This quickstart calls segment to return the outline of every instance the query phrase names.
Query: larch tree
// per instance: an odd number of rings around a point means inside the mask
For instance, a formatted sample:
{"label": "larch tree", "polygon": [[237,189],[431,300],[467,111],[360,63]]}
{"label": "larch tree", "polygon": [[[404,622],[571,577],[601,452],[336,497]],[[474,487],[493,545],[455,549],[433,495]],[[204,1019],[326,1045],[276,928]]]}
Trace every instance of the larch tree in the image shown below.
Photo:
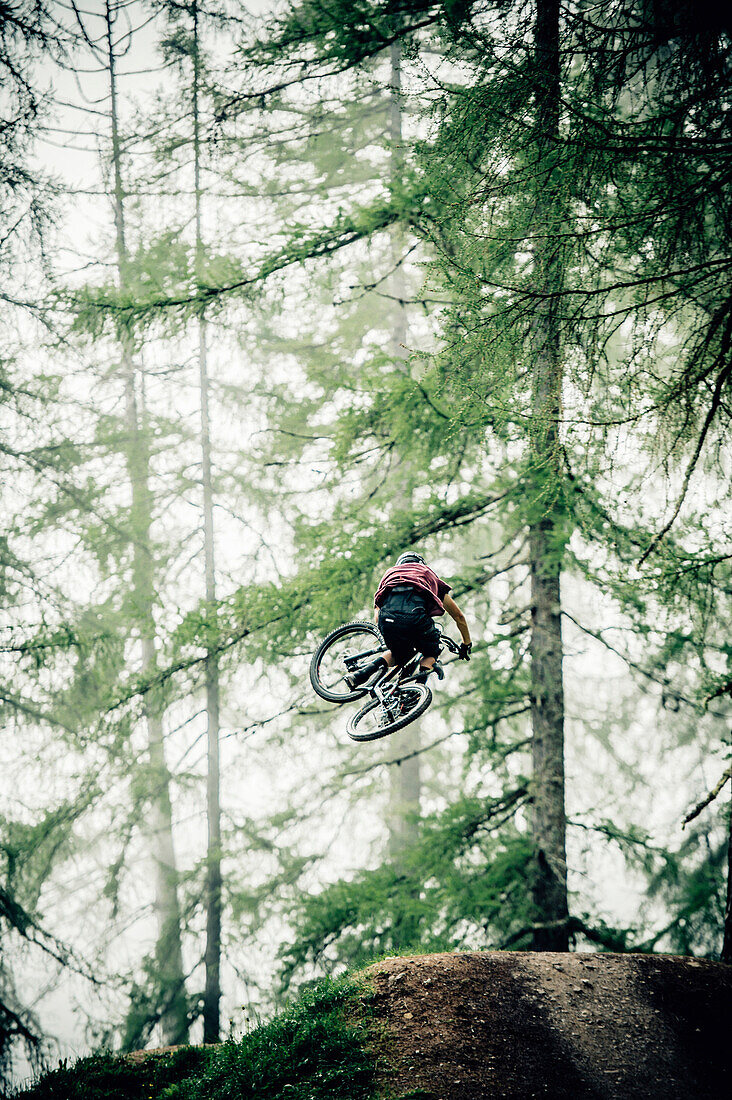
{"label": "larch tree", "polygon": [[[264,64],[262,83],[222,104],[222,120],[261,95],[280,112],[302,113],[301,87],[372,64],[385,89],[394,77],[386,56],[396,44],[424,69],[437,35],[440,62],[420,89],[433,112],[411,145],[400,185],[362,191],[357,205],[336,188],[321,195],[270,252],[178,293],[99,303],[131,321],[174,309],[194,315],[280,278],[327,264],[335,297],[350,277],[346,256],[389,247],[397,225],[419,242],[426,287],[412,301],[435,318],[419,349],[432,368],[419,378],[394,368],[394,328],[383,320],[372,328],[391,345],[387,354],[342,338],[314,364],[297,410],[281,408],[280,428],[308,438],[299,455],[330,470],[327,521],[306,506],[294,530],[301,569],[270,584],[247,586],[217,605],[216,624],[193,614],[177,633],[173,669],[237,649],[255,659],[281,660],[356,605],[366,606],[380,568],[407,544],[426,548],[453,566],[476,613],[491,621],[449,731],[467,733],[480,782],[442,813],[427,816],[398,877],[385,867],[311,898],[290,962],[322,962],[324,944],[344,943],[343,958],[392,946],[383,924],[398,897],[424,946],[469,931],[460,942],[566,948],[571,933],[615,948],[637,943],[631,930],[609,928],[597,914],[567,915],[563,757],[565,629],[581,631],[611,648],[601,617],[572,615],[560,581],[577,579],[613,595],[646,652],[630,666],[667,690],[685,651],[700,659],[707,698],[726,696],[724,646],[715,651],[709,636],[724,608],[726,550],[708,551],[714,515],[695,528],[706,549],[691,551],[658,524],[637,489],[647,471],[618,459],[627,443],[612,433],[619,424],[645,461],[655,431],[692,451],[680,488],[687,492],[698,456],[725,414],[728,359],[724,236],[716,229],[694,240],[682,200],[701,161],[692,157],[672,189],[661,185],[666,158],[690,151],[715,168],[714,186],[698,194],[697,223],[725,224],[723,140],[695,139],[715,119],[712,93],[725,62],[685,117],[670,117],[667,98],[651,116],[643,72],[654,55],[627,10],[595,21],[582,6],[560,15],[557,4],[452,6],[384,1],[355,12],[350,4],[292,8],[244,57]],[[691,353],[679,372],[651,339],[671,317]],[[429,485],[413,484],[396,501],[385,480],[412,458],[429,474]],[[647,854],[643,836],[602,820],[576,826]],[[694,614],[704,631],[686,630],[678,602],[685,576],[699,583]],[[645,584],[626,576],[653,543]],[[630,514],[617,508],[618,485],[638,495]],[[305,299],[297,281],[283,284],[289,310]],[[578,66],[577,57],[604,58],[596,70]],[[674,628],[656,631],[662,604]],[[528,748],[533,756],[532,775],[523,775]],[[321,129],[331,138],[338,112]],[[706,615],[711,592],[719,610]],[[634,426],[649,416],[647,434]],[[641,110],[633,103],[640,80]],[[264,189],[284,188],[276,177]]]}
{"label": "larch tree", "polygon": [[[417,839],[421,809],[421,761],[419,727],[411,726],[399,745],[399,762],[390,768],[390,806],[388,812],[389,839],[388,849],[391,859],[397,863],[402,848]],[[405,136],[401,64],[401,50],[398,43],[392,43],[389,49],[390,72],[388,90],[389,101],[388,114],[389,170],[392,194],[401,189],[404,163],[403,147]],[[393,272],[389,288],[393,303],[391,346],[395,362],[403,364],[402,369],[408,373],[408,314],[406,306],[408,291],[403,266],[406,251],[404,237],[396,225],[391,231]],[[417,482],[414,469],[409,469],[409,455],[401,455],[401,467],[391,471],[390,478],[393,485],[401,484],[401,506],[408,511],[412,508],[414,487]],[[404,940],[409,943],[414,936],[407,927]]]}
{"label": "larch tree", "polygon": [[[208,831],[205,886],[206,940],[204,957],[205,979],[202,1007],[204,1043],[217,1042],[220,1038],[222,879],[221,803],[220,784],[220,694],[218,657],[212,650],[205,658],[205,681],[207,732],[206,822]],[[190,142],[193,174],[192,189],[194,230],[193,253],[193,274],[196,285],[204,284],[206,247],[203,229],[203,211],[204,189],[202,181],[204,146],[202,131],[202,101],[205,72],[202,42],[202,22],[209,13],[197,0],[186,3],[165,3],[160,5],[171,30],[164,40],[164,53],[177,65],[187,70],[183,75],[188,103],[184,113],[190,118]],[[216,578],[209,372],[209,339],[205,308],[196,316],[203,526],[204,594],[206,603],[213,609],[217,597]]]}
{"label": "larch tree", "polygon": [[531,308],[530,332],[527,350],[532,380],[528,491],[531,495],[528,544],[531,585],[531,628],[532,814],[536,864],[533,872],[534,920],[533,947],[538,950],[568,950],[568,936],[564,743],[564,704],[561,581],[564,545],[568,535],[564,498],[560,432],[563,368],[559,302],[564,283],[562,233],[565,203],[559,158],[561,79],[559,0],[537,0],[534,33],[535,86],[534,148],[536,160],[534,217],[529,229],[533,237],[533,279],[536,298]]}
{"label": "larch tree", "polygon": [[3,94],[3,121],[0,127],[0,296],[3,306],[0,328],[0,399],[3,532],[0,541],[0,588],[4,596],[0,627],[0,706],[7,745],[18,745],[20,752],[3,751],[3,803],[0,825],[0,1088],[10,1084],[14,1060],[20,1052],[36,1068],[47,1050],[43,1029],[32,1004],[32,992],[15,967],[40,952],[50,986],[56,972],[79,964],[71,950],[46,929],[41,894],[63,852],[78,809],[74,799],[31,798],[16,782],[18,757],[28,756],[32,769],[38,730],[50,740],[65,728],[41,681],[51,682],[75,645],[73,602],[47,567],[61,561],[53,522],[45,529],[44,519],[64,495],[85,498],[84,488],[76,484],[72,475],[74,446],[67,436],[58,398],[59,377],[39,364],[36,347],[45,340],[51,320],[44,301],[49,292],[47,254],[60,188],[40,170],[33,145],[48,116],[38,76],[38,64],[56,62],[71,47],[71,37],[62,33],[45,3],[22,0],[3,7],[0,17],[0,84]]}
{"label": "larch tree", "polygon": [[[528,291],[526,352],[531,361],[532,402],[526,487],[529,567],[531,578],[530,672],[534,766],[532,779],[533,839],[535,844],[533,946],[566,950],[568,943],[565,839],[561,611],[559,582],[567,530],[559,439],[562,367],[557,305],[562,283],[561,219],[565,201],[562,168],[558,165],[560,90],[559,5],[538,3],[528,25],[519,17],[515,36],[520,48],[532,57],[523,73],[522,92],[533,105],[528,134],[517,151],[523,158],[528,186],[524,201],[534,215],[526,218],[523,232],[532,256],[533,290]],[[305,70],[306,78],[363,63],[403,39],[419,50],[418,33],[426,27],[440,23],[455,57],[462,53],[476,69],[476,85],[466,96],[489,95],[496,82],[482,86],[483,74],[474,43],[482,29],[469,11],[459,14],[435,4],[412,6],[375,5],[369,16],[315,8],[294,8],[277,24],[271,37],[258,45],[261,56],[295,74],[309,44],[320,52]],[[452,233],[451,249],[441,248],[442,254],[458,273],[468,265],[457,225],[447,229],[448,200],[437,215],[444,221],[431,232],[435,209],[425,207],[427,236],[439,248]],[[465,143],[465,161],[485,159],[475,134],[460,128],[460,96],[455,113],[445,123],[453,139]],[[419,222],[421,215],[404,210],[406,224]],[[491,21],[490,4],[481,13]],[[446,196],[456,179],[442,188]],[[485,38],[491,42],[490,21]]]}
{"label": "larch tree", "polygon": [[[215,651],[209,651],[205,661],[205,681],[207,724],[207,810],[206,901],[205,984],[202,1009],[204,1042],[217,1042],[220,1038],[222,878],[220,775],[220,698],[218,658]],[[201,125],[203,65],[202,34],[201,22],[204,14],[197,0],[187,5],[172,4],[169,14],[174,18],[186,15],[188,24],[182,31],[188,35],[187,50],[179,38],[178,46],[186,54],[190,71],[190,114],[192,129],[193,190],[195,238],[194,243],[194,273],[197,284],[203,285],[205,266],[205,243],[203,233],[203,200],[202,169],[203,147]],[[203,309],[197,319],[200,416],[201,474],[203,505],[205,601],[213,609],[217,596],[216,583],[214,519],[207,321]]]}
{"label": "larch tree", "polygon": [[[597,504],[569,462],[570,449],[562,435],[562,391],[578,385],[590,392],[610,331],[617,331],[617,316],[633,317],[639,336],[655,301],[653,289],[666,276],[658,256],[647,251],[647,269],[614,280],[605,276],[623,265],[616,232],[642,224],[637,218],[622,219],[629,192],[612,183],[622,161],[610,159],[621,148],[627,152],[626,172],[636,186],[646,176],[631,138],[645,120],[627,122],[627,101],[619,119],[583,113],[584,76],[562,89],[562,63],[579,43],[585,56],[597,55],[596,25],[580,11],[560,24],[557,6],[541,4],[511,12],[502,41],[491,4],[458,14],[436,5],[381,4],[356,14],[315,5],[292,8],[248,54],[278,71],[269,87],[279,92],[292,84],[342,72],[384,52],[392,42],[442,24],[456,60],[487,58],[474,86],[445,96],[444,137],[436,143],[439,168],[457,162],[477,186],[460,208],[458,174],[443,183],[444,208],[427,207],[428,187],[385,215],[404,220],[433,243],[444,262],[446,281],[463,282],[453,332],[463,340],[462,353],[444,357],[465,403],[463,418],[483,403],[486,423],[529,427],[526,471],[517,485],[524,499],[509,521],[516,526],[520,514],[529,532],[529,562],[532,579],[529,694],[533,711],[532,741],[536,754],[531,790],[534,807],[534,912],[528,929],[534,946],[566,946],[568,933],[582,924],[567,918],[564,823],[562,661],[560,578],[572,525],[580,524],[582,537],[617,550],[623,537]],[[624,67],[633,57],[642,65],[643,49],[632,46],[613,58],[613,35],[627,18],[626,41],[635,42],[632,15],[622,14],[600,29],[602,47],[608,51],[616,96],[628,85]],[[528,412],[522,413],[521,387],[500,389],[499,372],[484,360],[516,359],[517,354],[531,359],[528,370],[517,373],[532,384]],[[322,235],[308,255],[342,247],[361,236],[367,219],[353,215],[351,236],[342,231]],[[481,209],[488,228],[460,236],[454,225],[459,213]],[[717,416],[727,376],[723,342],[717,377],[707,418]],[[483,359],[482,376],[489,389],[483,398],[464,363],[470,350]],[[590,399],[608,418],[613,381]],[[587,370],[564,376],[563,345]],[[702,268],[710,277],[724,279],[724,258],[712,257]],[[606,249],[604,268],[595,263],[592,238]],[[608,124],[626,138],[608,143]],[[298,258],[284,250],[277,263],[290,264]],[[721,314],[712,320],[711,335],[721,333]],[[633,399],[652,390],[646,378]],[[601,463],[604,438],[592,454]],[[701,348],[719,354],[708,338]],[[499,159],[480,164],[487,151]],[[494,242],[480,253],[480,239]],[[628,422],[640,416],[631,408]]]}
{"label": "larch tree", "polygon": [[[154,687],[144,693],[142,715],[146,733],[148,761],[144,799],[147,836],[154,873],[157,933],[152,979],[156,992],[147,1008],[135,1007],[129,1015],[127,1043],[138,1044],[156,1022],[160,1025],[163,1040],[167,1045],[187,1039],[189,1018],[183,962],[181,921],[170,787],[171,778],[166,759],[164,724],[165,694]],[[156,551],[153,530],[155,504],[151,487],[151,435],[141,348],[129,328],[120,324],[115,332],[120,363],[117,377],[123,393],[124,426],[119,435],[129,488],[130,508],[125,526],[131,559],[131,578],[128,608],[140,655],[139,673],[145,681],[154,680],[157,672],[156,613],[159,578],[156,574]],[[75,14],[91,55],[106,76],[110,151],[109,161],[114,237],[114,259],[118,291],[122,296],[129,294],[137,276],[128,238],[128,198],[127,165],[120,120],[119,61],[127,52],[135,29],[127,22],[128,12],[113,0],[105,0],[100,29],[90,26],[80,11]],[[80,318],[84,312],[84,294],[78,293]]]}

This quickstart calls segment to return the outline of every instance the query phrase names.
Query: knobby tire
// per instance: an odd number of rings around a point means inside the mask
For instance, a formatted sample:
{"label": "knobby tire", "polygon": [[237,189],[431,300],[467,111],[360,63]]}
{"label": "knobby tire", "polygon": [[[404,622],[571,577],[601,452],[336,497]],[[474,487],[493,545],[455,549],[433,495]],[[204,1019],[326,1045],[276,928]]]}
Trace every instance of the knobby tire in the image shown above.
{"label": "knobby tire", "polygon": [[[343,703],[360,699],[366,694],[366,689],[361,687],[354,691],[350,691],[344,681],[342,689],[336,690],[335,683],[325,684],[322,679],[330,650],[349,636],[353,639],[354,649],[370,649],[377,653],[385,648],[381,635],[375,624],[367,621],[353,621],[339,627],[328,635],[319,645],[312,658],[309,672],[311,685],[316,693],[322,698],[330,702]],[[347,672],[344,666],[343,673]]]}
{"label": "knobby tire", "polygon": [[397,691],[395,696],[402,692],[418,693],[420,698],[412,708],[405,714],[387,723],[375,730],[363,730],[359,732],[359,724],[366,725],[367,720],[377,708],[382,708],[383,704],[377,699],[373,699],[348,720],[347,733],[352,740],[359,742],[371,741],[382,738],[404,727],[419,718],[428,708],[432,700],[432,694],[428,686],[424,684],[409,683]]}

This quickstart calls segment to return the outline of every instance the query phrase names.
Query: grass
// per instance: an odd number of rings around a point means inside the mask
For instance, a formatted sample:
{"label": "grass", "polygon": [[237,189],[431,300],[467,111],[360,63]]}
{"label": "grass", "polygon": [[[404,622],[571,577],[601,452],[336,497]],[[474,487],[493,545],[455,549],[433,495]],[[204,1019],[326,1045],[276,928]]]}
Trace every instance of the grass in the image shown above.
{"label": "grass", "polygon": [[368,995],[364,985],[351,979],[323,982],[302,994],[296,1003],[279,1016],[242,1037],[210,1048],[185,1047],[169,1055],[154,1056],[135,1066],[119,1055],[96,1055],[43,1075],[32,1087],[15,1094],[14,1100],[372,1100],[375,1063],[369,1048],[365,1024],[353,1021]]}

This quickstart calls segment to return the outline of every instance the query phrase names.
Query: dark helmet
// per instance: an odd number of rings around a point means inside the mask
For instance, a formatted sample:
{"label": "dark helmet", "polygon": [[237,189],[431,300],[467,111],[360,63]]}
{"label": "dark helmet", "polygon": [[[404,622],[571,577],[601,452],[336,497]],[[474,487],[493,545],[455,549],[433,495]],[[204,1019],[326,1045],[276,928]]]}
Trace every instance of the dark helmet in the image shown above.
{"label": "dark helmet", "polygon": [[417,553],[413,552],[406,552],[399,556],[395,564],[397,566],[414,563],[426,564],[424,557]]}

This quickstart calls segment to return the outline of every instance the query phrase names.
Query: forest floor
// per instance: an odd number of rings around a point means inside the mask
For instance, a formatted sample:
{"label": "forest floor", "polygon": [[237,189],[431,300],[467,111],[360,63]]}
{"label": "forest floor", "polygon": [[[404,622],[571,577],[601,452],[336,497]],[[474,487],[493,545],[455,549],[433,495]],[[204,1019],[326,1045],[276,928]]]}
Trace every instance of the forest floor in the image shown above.
{"label": "forest floor", "polygon": [[206,1047],[184,1046],[121,1055],[103,1051],[48,1072],[13,1096],[18,1100],[230,1100],[234,1096],[254,1100],[525,1100],[535,1097],[574,1100],[718,1100],[732,1098],[732,966],[677,956],[489,952],[440,954],[389,958],[349,977],[321,983],[303,993],[286,1011],[233,1041]]}
{"label": "forest floor", "polygon": [[491,1097],[525,1099],[533,1097],[670,1100],[732,1097],[732,966],[674,956],[503,952],[446,954],[389,958],[365,972],[373,984],[373,1025],[377,1031],[378,1079],[383,1095],[431,1100],[487,1100]]}

